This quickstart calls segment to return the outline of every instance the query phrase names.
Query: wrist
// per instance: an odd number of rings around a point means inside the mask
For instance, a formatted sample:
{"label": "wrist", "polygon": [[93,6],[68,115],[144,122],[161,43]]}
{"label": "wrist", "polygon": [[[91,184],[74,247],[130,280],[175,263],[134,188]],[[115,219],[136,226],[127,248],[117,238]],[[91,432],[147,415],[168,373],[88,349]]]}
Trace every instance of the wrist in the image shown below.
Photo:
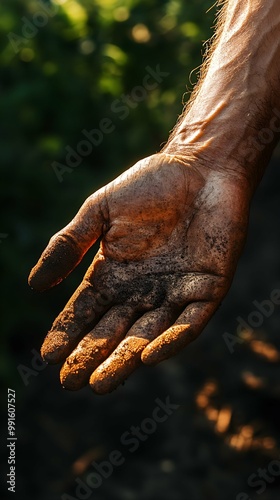
{"label": "wrist", "polygon": [[268,164],[274,149],[278,141],[280,132],[280,109],[275,107],[271,109],[267,107],[265,113],[261,113],[257,105],[250,106],[246,112],[238,113],[222,104],[205,119],[188,122],[188,113],[180,125],[165,146],[163,152],[172,154],[191,155],[197,158],[206,158],[212,169],[224,170],[238,177],[245,178],[255,188],[258,184]]}
{"label": "wrist", "polygon": [[165,151],[182,152],[193,148],[198,154],[213,157],[220,169],[236,169],[238,175],[243,175],[256,187],[268,163],[280,133],[279,69],[280,45],[277,34],[280,27],[280,7],[279,0],[253,0],[246,5],[236,0],[229,0],[225,5],[212,50],[203,67],[201,78],[186,109],[164,149]]}

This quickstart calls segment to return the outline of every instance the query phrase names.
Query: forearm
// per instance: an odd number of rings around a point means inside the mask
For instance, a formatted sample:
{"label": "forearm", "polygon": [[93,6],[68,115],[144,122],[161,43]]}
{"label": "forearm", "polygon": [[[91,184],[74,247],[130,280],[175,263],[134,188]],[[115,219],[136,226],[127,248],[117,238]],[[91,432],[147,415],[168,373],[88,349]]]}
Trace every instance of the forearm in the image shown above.
{"label": "forearm", "polygon": [[212,150],[218,153],[219,161],[223,163],[230,160],[250,178],[258,179],[268,161],[277,141],[280,129],[280,0],[228,0],[221,11],[215,39],[210,53],[203,66],[200,80],[187,107],[169,140],[164,150],[183,153],[194,146],[198,154]]}

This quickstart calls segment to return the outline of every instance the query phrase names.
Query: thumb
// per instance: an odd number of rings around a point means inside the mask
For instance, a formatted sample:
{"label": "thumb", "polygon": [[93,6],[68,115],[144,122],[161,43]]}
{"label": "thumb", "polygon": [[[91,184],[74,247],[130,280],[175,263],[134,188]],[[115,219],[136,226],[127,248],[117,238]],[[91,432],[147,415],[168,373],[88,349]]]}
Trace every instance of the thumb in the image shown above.
{"label": "thumb", "polygon": [[105,193],[103,188],[88,198],[84,203],[72,221],[65,227],[51,238],[48,245],[42,254],[38,262],[30,273],[28,281],[30,286],[35,289],[41,291],[45,290],[60,283],[77,265],[82,259],[84,255],[87,251],[101,235],[105,221],[104,213],[101,209],[106,207],[106,202]]}

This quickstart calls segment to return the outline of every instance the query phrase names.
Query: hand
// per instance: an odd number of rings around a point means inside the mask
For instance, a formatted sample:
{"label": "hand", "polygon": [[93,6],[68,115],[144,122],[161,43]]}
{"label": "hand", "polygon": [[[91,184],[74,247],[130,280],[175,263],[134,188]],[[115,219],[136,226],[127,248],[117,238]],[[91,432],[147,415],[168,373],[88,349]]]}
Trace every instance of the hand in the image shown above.
{"label": "hand", "polygon": [[57,284],[69,274],[96,240],[101,237],[100,248],[80,285],[54,323],[43,344],[41,354],[48,363],[64,362],[61,371],[61,382],[67,389],[74,390],[81,388],[89,382],[94,392],[101,394],[113,391],[140,363],[155,364],[176,354],[199,335],[219,305],[229,288],[244,241],[247,227],[249,199],[245,182],[227,170],[208,168],[206,161],[188,156],[160,153],[140,161],[113,181],[87,199],[72,222],[54,236],[30,275],[29,283],[34,289],[43,290]]}

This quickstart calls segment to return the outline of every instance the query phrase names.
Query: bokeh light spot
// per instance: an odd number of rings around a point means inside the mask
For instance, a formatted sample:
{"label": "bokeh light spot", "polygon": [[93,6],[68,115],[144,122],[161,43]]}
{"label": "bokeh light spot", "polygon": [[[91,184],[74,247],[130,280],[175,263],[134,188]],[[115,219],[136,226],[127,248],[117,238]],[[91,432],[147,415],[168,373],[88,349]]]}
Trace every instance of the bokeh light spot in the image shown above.
{"label": "bokeh light spot", "polygon": [[33,49],[29,48],[23,48],[20,52],[20,59],[24,62],[31,62],[34,58],[35,54]]}
{"label": "bokeh light spot", "polygon": [[115,9],[113,15],[114,19],[119,22],[123,22],[127,20],[129,18],[130,14],[129,10],[125,7],[119,7]]}
{"label": "bokeh light spot", "polygon": [[147,43],[151,38],[151,34],[149,30],[146,25],[142,24],[136,24],[132,29],[132,36],[135,42],[136,41],[138,43]]}
{"label": "bokeh light spot", "polygon": [[80,52],[85,55],[88,55],[92,53],[95,49],[95,45],[93,41],[88,39],[84,40],[83,39],[80,43]]}

